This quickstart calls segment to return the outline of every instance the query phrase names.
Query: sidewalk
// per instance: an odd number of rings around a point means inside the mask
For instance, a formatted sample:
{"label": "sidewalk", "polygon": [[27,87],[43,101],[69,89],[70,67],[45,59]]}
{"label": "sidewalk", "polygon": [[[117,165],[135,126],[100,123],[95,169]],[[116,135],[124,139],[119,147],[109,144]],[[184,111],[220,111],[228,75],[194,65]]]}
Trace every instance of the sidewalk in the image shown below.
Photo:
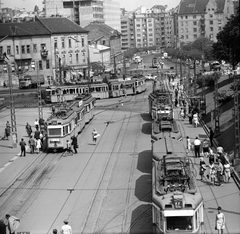
{"label": "sidewalk", "polygon": [[[226,218],[226,233],[239,233],[240,228],[240,224],[239,220],[240,216],[240,204],[239,189],[231,177],[230,183],[224,183],[223,186],[212,186],[210,182],[206,177],[203,181],[200,180],[199,169],[199,165],[200,159],[194,157],[194,152],[190,152],[190,156],[193,160],[197,173],[197,184],[203,197],[204,201],[204,221],[205,233],[215,233],[214,227],[215,225],[215,218],[217,211],[218,206],[221,206]],[[208,137],[201,126],[198,126],[196,129],[193,125],[189,125],[188,118],[183,121],[181,121],[180,126],[181,132],[183,136],[183,142],[186,147],[186,136],[189,136],[192,143],[197,136],[201,141]],[[174,113],[177,117],[181,108],[177,108]],[[209,162],[208,158],[204,158],[205,162],[208,166]],[[208,168],[204,175],[208,174]]]}

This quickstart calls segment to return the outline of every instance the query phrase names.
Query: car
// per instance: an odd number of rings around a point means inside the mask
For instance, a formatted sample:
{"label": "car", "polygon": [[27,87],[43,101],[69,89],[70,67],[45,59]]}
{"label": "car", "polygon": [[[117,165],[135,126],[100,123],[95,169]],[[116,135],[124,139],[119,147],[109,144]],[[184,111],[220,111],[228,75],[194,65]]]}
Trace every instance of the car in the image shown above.
{"label": "car", "polygon": [[157,79],[157,76],[152,74],[147,74],[146,76],[145,74],[145,79],[148,80],[153,80]]}

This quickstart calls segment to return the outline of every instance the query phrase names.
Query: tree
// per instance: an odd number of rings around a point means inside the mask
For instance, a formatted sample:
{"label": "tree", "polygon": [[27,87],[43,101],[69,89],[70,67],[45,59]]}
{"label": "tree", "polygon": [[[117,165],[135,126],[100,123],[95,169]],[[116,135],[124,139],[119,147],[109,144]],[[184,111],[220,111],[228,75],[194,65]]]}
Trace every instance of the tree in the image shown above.
{"label": "tree", "polygon": [[227,23],[223,28],[223,30],[218,33],[217,36],[217,42],[213,44],[213,53],[215,58],[219,60],[223,60],[231,64],[234,71],[236,66],[240,61],[240,52],[239,54],[240,49],[239,40],[240,42],[240,38],[239,25],[240,27],[239,20],[239,9],[238,7],[236,15],[231,15]]}

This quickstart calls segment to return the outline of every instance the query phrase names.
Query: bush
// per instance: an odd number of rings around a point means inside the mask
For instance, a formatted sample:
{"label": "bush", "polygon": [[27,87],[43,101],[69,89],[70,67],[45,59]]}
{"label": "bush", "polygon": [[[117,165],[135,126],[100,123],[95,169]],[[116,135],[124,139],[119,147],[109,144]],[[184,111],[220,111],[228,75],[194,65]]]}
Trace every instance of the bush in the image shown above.
{"label": "bush", "polygon": [[216,80],[218,81],[220,78],[220,73],[216,72],[213,73],[208,75],[200,75],[197,79],[197,83],[200,88],[202,87],[203,83],[203,79],[205,79],[205,87],[207,87],[211,90],[214,90],[215,79]]}

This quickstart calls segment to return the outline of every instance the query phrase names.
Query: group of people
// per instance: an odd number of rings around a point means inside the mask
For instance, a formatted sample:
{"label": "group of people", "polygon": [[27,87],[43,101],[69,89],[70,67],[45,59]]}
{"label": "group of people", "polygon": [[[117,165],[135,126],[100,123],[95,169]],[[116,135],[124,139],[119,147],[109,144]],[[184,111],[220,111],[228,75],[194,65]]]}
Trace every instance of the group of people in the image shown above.
{"label": "group of people", "polygon": [[3,234],[8,234],[6,233],[12,234],[16,234],[16,231],[17,229],[20,225],[20,219],[14,216],[7,214],[5,216],[5,220],[1,219],[0,220],[0,233]]}
{"label": "group of people", "polygon": [[78,145],[77,138],[74,134],[71,138],[71,140],[67,140],[67,152],[73,153],[72,146],[74,150],[75,155],[76,154],[78,153],[77,151]]}
{"label": "group of people", "polygon": [[[69,224],[68,220],[64,220],[63,223],[64,221],[64,225],[61,227],[60,232],[62,234],[72,234],[72,229],[70,225]],[[58,234],[58,230],[57,229],[53,229],[53,234]]]}

